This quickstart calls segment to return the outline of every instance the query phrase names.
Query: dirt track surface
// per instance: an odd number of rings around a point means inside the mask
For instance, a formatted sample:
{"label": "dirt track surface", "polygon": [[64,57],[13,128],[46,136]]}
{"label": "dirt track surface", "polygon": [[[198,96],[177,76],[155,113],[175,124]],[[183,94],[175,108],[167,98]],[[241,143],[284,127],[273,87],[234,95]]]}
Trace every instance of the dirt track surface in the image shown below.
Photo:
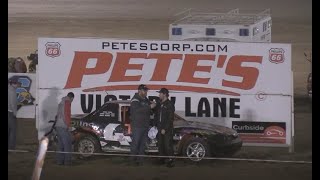
{"label": "dirt track surface", "polygon": [[[75,179],[79,180],[96,179],[123,180],[129,179],[132,180],[137,180],[141,179],[150,180],[181,179],[219,179],[228,180],[241,179],[278,180],[291,179],[289,180],[311,179],[311,165],[299,164],[285,164],[263,163],[226,162],[222,161],[208,162],[204,162],[200,164],[192,164],[181,161],[176,162],[176,166],[173,168],[169,168],[155,164],[154,160],[148,160],[143,166],[135,167],[127,164],[128,160],[123,158],[99,158],[95,160],[83,161],[75,161],[76,164],[71,167],[67,167],[55,165],[53,159],[49,156],[42,172],[42,180],[62,180]],[[20,158],[21,160],[17,162],[12,162],[18,170],[9,169],[9,179],[13,179],[17,180],[28,179],[33,165],[25,155],[20,154],[15,156]]]}
{"label": "dirt track surface", "polygon": [[[233,157],[312,161],[312,116],[311,103],[306,94],[306,79],[310,69],[310,64],[304,60],[303,51],[312,48],[311,0],[304,1],[296,0],[271,1],[259,2],[253,0],[233,1],[229,0],[214,2],[210,0],[193,1],[189,0],[166,0],[160,1],[138,0],[125,0],[121,1],[109,0],[79,0],[75,1],[67,0],[9,0],[9,16],[8,23],[9,39],[8,50],[9,56],[20,56],[24,58],[37,48],[37,37],[92,37],[115,38],[144,39],[168,39],[168,28],[172,16],[184,8],[207,8],[211,7],[228,9],[232,8],[249,9],[262,9],[271,8],[273,21],[272,28],[272,42],[279,43],[292,43],[292,69],[294,73],[295,115],[295,153],[290,154],[286,148],[244,148]],[[154,164],[153,160],[148,160],[144,166],[140,167],[127,166],[128,159],[117,157],[113,158],[107,157],[94,158],[86,161],[80,160],[74,160],[74,166],[68,167],[55,166],[53,154],[48,154],[43,169],[42,180],[99,179],[124,180],[147,179],[155,180],[170,179],[251,179],[268,180],[301,179],[306,180],[311,179],[311,164],[263,163],[224,161],[212,161],[199,164],[186,163],[178,161],[175,168],[170,169]],[[35,153],[8,153],[9,180],[30,179],[35,159]],[[18,149],[36,150],[38,145],[34,119],[19,119],[18,128]]]}

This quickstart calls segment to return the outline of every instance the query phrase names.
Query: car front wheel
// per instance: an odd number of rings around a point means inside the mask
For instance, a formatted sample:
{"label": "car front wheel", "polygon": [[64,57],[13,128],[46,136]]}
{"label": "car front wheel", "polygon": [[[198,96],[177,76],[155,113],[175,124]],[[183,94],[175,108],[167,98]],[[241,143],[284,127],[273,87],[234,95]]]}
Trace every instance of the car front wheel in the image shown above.
{"label": "car front wheel", "polygon": [[185,144],[183,148],[183,155],[187,157],[191,160],[194,161],[200,161],[205,157],[211,156],[210,155],[210,153],[208,144],[202,139],[197,137],[192,137],[194,138],[190,138]]}
{"label": "car front wheel", "polygon": [[84,153],[79,156],[80,158],[84,158],[91,157],[93,153],[95,153],[100,152],[100,148],[99,143],[93,136],[84,134],[86,135],[82,135],[82,137],[77,141],[76,142],[74,148],[75,146],[75,152]]}

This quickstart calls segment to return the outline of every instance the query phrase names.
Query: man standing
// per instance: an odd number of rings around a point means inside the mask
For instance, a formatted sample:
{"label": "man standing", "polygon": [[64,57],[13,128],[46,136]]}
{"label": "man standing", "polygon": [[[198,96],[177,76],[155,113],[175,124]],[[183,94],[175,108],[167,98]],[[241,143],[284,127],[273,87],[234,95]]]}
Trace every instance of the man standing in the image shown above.
{"label": "man standing", "polygon": [[[63,97],[61,101],[58,106],[58,110],[57,112],[55,129],[57,133],[58,139],[58,151],[69,152],[73,151],[72,150],[72,137],[70,132],[69,131],[70,126],[71,122],[71,104],[74,98],[74,93],[70,92],[66,95],[68,96]],[[71,165],[71,154],[58,153],[57,156],[57,164],[60,165]]]}
{"label": "man standing", "polygon": [[22,84],[19,82],[17,77],[14,77],[10,79],[8,83],[8,149],[13,150],[15,149],[16,143],[16,139],[17,121],[16,117],[17,113],[17,96],[16,89]]}
{"label": "man standing", "polygon": [[[169,97],[169,93],[168,89],[164,88],[161,88],[159,92],[158,90],[160,102],[160,107],[158,107],[157,127],[159,132],[158,138],[159,138],[158,146],[159,148],[159,152],[160,156],[172,156],[174,155],[173,144],[173,128],[174,114],[175,110],[174,106],[168,98]],[[167,165],[168,167],[172,167],[174,166],[172,157],[167,160]],[[165,162],[162,158],[161,163],[165,163]]]}
{"label": "man standing", "polygon": [[[156,104],[149,101],[146,96],[147,96],[148,89],[146,85],[142,84],[138,86],[138,91],[131,100],[131,107],[130,111],[131,117],[132,137],[131,150],[131,154],[134,155],[144,155],[145,149],[145,145],[147,141],[148,136],[148,131],[150,123],[150,112],[156,105]],[[133,159],[137,165],[141,165],[142,163],[143,158],[139,157],[138,158],[134,157]]]}

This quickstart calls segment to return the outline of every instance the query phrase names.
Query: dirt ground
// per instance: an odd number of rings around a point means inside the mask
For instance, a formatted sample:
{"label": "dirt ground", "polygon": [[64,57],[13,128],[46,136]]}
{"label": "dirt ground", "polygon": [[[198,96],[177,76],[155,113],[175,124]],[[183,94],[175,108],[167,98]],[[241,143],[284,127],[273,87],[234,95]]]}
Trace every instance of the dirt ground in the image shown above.
{"label": "dirt ground", "polygon": [[[306,95],[306,79],[310,69],[310,64],[304,60],[303,51],[312,47],[311,1],[293,1],[285,0],[280,2],[275,0],[256,3],[252,0],[246,0],[234,2],[230,0],[216,2],[207,0],[198,1],[184,0],[165,0],[152,3],[146,0],[103,1],[99,0],[78,0],[76,4],[70,0],[57,0],[53,1],[47,0],[9,0],[8,38],[9,37],[8,50],[9,56],[20,56],[24,58],[37,48],[37,37],[92,37],[115,38],[146,39],[168,39],[168,28],[172,15],[182,9],[190,7],[199,8],[211,7],[220,8],[232,8],[236,7],[248,9],[256,9],[271,8],[273,21],[272,28],[272,42],[279,43],[292,43],[292,67],[294,74],[295,116],[295,153],[289,153],[287,148],[267,148],[245,147],[233,157],[291,160],[297,160],[312,161],[312,107],[311,102]],[[154,164],[154,160],[150,159],[141,167],[133,167],[126,165],[129,159],[123,158],[98,157],[85,161],[76,159],[72,167],[62,167],[54,164],[54,154],[48,154],[42,173],[42,179],[46,180],[83,179],[110,179],[115,180],[134,179],[150,179],[154,180],[171,179],[260,179],[282,179],[301,179],[306,180],[311,178],[312,164],[266,163],[239,161],[210,161],[197,164],[187,163],[177,160],[176,167],[171,169]],[[35,153],[8,153],[8,179],[12,180],[25,179],[30,179],[35,159]],[[34,119],[19,119],[18,128],[18,141],[17,149],[37,150],[37,137]],[[248,8],[249,3],[252,7]]]}

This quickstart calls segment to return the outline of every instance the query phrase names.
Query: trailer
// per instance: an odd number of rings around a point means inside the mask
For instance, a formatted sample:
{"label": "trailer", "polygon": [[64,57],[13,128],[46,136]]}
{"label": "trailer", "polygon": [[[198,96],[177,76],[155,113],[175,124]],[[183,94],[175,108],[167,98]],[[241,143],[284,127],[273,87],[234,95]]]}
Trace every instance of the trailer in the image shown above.
{"label": "trailer", "polygon": [[267,9],[263,11],[255,12],[249,11],[251,12],[241,13],[240,14],[239,9],[233,9],[229,11],[225,12],[206,13],[193,10],[194,9],[188,9],[175,15],[176,18],[173,23],[170,24],[169,31],[169,40],[177,40],[200,41],[210,41],[233,42],[264,42],[271,43],[271,29],[272,23],[270,9]]}

